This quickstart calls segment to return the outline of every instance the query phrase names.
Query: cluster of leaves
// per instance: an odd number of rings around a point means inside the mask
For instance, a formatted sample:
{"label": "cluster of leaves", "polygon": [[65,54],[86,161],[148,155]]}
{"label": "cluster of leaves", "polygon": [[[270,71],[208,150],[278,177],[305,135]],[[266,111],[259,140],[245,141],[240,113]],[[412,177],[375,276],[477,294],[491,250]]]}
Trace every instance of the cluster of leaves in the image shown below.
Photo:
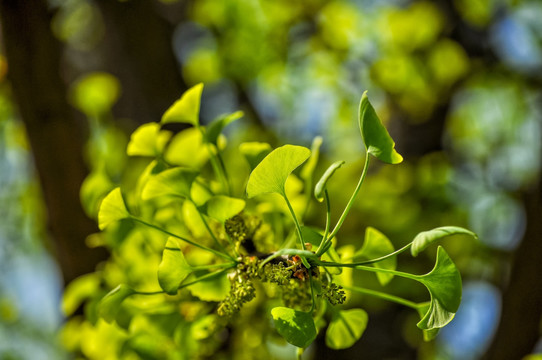
{"label": "cluster of leaves", "polygon": [[[366,149],[365,164],[358,183],[341,216],[332,228],[327,184],[344,162],[340,161],[331,165],[314,187],[314,197],[327,207],[325,226],[315,228],[302,225],[302,217],[312,197],[312,180],[318,158],[321,139],[315,139],[312,150],[301,146],[285,145],[274,150],[266,143],[244,143],[239,148],[251,170],[248,180],[230,177],[223,154],[225,138],[221,130],[243,115],[239,112],[220,117],[206,127],[199,124],[200,99],[203,85],[199,84],[187,91],[164,115],[160,123],[144,124],[133,133],[127,148],[128,155],[151,158],[130,193],[115,187],[102,201],[98,216],[99,227],[105,234],[114,233],[118,242],[128,241],[136,230],[149,238],[141,245],[160,250],[161,256],[148,272],[158,274],[149,279],[122,274],[122,258],[117,261],[119,285],[100,300],[94,321],[99,323],[101,318],[124,329],[122,350],[157,358],[165,351],[191,358],[204,354],[203,346],[186,345],[188,333],[196,341],[214,343],[204,351],[215,351],[225,340],[220,334],[228,323],[235,329],[236,315],[245,307],[258,307],[273,318],[274,330],[265,327],[256,331],[278,333],[289,343],[303,349],[310,345],[327,324],[326,344],[335,350],[350,347],[363,335],[369,317],[363,309],[341,309],[334,307],[347,301],[345,290],[376,297],[408,306],[418,312],[421,319],[417,325],[428,340],[453,319],[461,300],[461,276],[442,246],[438,248],[435,267],[428,274],[418,275],[396,270],[398,255],[409,250],[414,257],[437,240],[453,234],[476,235],[466,229],[455,227],[443,227],[420,233],[408,244],[397,251],[386,236],[374,228],[368,227],[362,247],[355,253],[339,255],[334,241],[360,190],[367,173],[371,156],[389,164],[398,164],[403,160],[364,92],[360,102],[359,125]],[[423,283],[429,292],[430,302],[416,303],[390,294],[351,285],[352,270],[374,272],[383,287],[396,276]],[[137,341],[137,323],[142,317],[156,328],[165,327],[160,336],[170,337],[166,347],[151,350]],[[176,122],[189,123],[192,127],[175,134],[163,129],[163,125]],[[300,175],[306,187],[304,192],[292,182],[302,183],[293,172],[304,163]],[[150,315],[168,314],[170,320],[166,325]],[[233,196],[238,182],[247,196]],[[275,335],[260,334],[260,343]],[[287,236],[282,239],[280,229],[286,229]]]}

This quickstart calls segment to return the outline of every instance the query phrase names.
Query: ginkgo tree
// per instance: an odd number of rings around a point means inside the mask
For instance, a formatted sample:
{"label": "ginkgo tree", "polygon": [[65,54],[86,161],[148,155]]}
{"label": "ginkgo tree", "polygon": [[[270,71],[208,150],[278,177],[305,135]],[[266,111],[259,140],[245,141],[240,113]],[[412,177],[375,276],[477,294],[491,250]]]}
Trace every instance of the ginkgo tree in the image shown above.
{"label": "ginkgo tree", "polygon": [[[272,322],[264,322],[261,338],[279,336],[299,349],[298,356],[321,334],[329,348],[343,349],[354,345],[362,336],[370,317],[364,309],[336,306],[346,302],[346,291],[371,296],[412,308],[419,316],[418,328],[423,330],[425,340],[430,340],[453,319],[461,301],[461,275],[443,247],[438,246],[434,268],[426,274],[414,274],[397,270],[397,256],[409,250],[414,257],[441,238],[454,235],[477,236],[468,230],[455,226],[441,227],[420,233],[408,244],[397,250],[389,239],[375,228],[369,227],[354,253],[337,252],[338,234],[360,192],[372,158],[394,166],[404,159],[395,149],[395,143],[378,117],[365,92],[359,104],[359,127],[365,147],[365,162],[358,182],[340,217],[333,223],[330,209],[333,198],[326,187],[345,162],[337,161],[326,170],[318,181],[313,181],[322,138],[315,139],[312,148],[287,144],[273,150],[269,144],[258,142],[242,143],[239,150],[251,171],[247,180],[231,177],[223,151],[225,140],[223,128],[242,117],[241,111],[221,116],[206,126],[199,123],[200,99],[204,85],[198,84],[189,90],[165,112],[160,123],[143,124],[133,133],[127,149],[128,155],[147,159],[147,166],[130,189],[115,188],[103,198],[98,216],[99,228],[110,238],[115,258],[100,274],[110,286],[114,279],[124,280],[102,297],[93,302],[95,328],[102,327],[117,332],[117,352],[147,358],[196,358],[219,350],[220,344],[232,338],[216,335],[224,331],[234,334],[239,326],[237,316],[251,306],[257,306]],[[352,285],[348,278],[359,272],[374,272],[380,284],[385,287],[395,276],[423,284],[428,291],[426,302],[418,303],[383,291]],[[123,242],[135,241],[148,253],[150,279],[132,278],[124,273],[129,256],[121,251]],[[309,202],[304,194],[311,194],[326,210],[325,223],[320,226],[303,225],[303,215]],[[177,122],[192,126],[176,134],[164,129],[162,125]],[[77,293],[77,283],[66,292],[65,301],[71,302]],[[233,182],[246,183],[245,193],[235,194]],[[163,340],[161,348],[153,347],[146,341],[150,339]],[[278,228],[285,229],[286,237],[280,238]],[[303,191],[303,186],[291,186],[291,182],[311,187]]]}

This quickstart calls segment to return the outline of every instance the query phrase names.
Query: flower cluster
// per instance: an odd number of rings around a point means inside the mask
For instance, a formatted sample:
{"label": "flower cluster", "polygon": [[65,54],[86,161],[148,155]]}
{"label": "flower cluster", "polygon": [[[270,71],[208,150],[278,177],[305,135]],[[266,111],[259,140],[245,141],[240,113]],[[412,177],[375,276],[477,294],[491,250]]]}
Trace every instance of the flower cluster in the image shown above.
{"label": "flower cluster", "polygon": [[332,305],[343,304],[346,299],[345,290],[344,292],[343,287],[332,282],[322,287],[322,292],[321,296],[327,299]]}

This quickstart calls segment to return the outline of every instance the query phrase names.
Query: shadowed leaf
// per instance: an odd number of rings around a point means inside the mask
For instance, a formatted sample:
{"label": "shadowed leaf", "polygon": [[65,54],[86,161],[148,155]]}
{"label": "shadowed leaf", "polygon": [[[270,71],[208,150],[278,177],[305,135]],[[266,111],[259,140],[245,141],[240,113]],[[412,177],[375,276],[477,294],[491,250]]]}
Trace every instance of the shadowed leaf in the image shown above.
{"label": "shadowed leaf", "polygon": [[326,345],[333,349],[345,349],[350,347],[356,343],[362,336],[366,328],[368,321],[368,315],[363,309],[350,309],[346,310],[338,311],[334,314],[332,319],[326,332]]}
{"label": "shadowed leaf", "polygon": [[315,325],[311,314],[285,307],[274,307],[271,312],[278,333],[287,341],[291,344],[301,348],[304,348],[310,345],[315,339],[317,334]]}

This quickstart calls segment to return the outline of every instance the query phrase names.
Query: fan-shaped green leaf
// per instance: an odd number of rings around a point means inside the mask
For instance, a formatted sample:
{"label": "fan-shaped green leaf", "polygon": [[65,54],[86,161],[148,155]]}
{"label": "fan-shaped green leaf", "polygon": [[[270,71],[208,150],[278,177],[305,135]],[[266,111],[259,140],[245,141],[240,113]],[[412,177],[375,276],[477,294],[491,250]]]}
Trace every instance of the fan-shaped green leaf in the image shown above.
{"label": "fan-shaped green leaf", "polygon": [[240,144],[239,149],[241,153],[242,153],[249,164],[251,170],[253,170],[272,150],[271,146],[267,143],[259,142],[247,142]]}
{"label": "fan-shaped green leaf", "polygon": [[[423,334],[424,341],[430,341],[434,339],[438,334],[440,330],[440,328],[432,328],[434,329],[426,330],[422,330]],[[417,310],[419,315],[421,319],[424,318],[425,314],[429,312],[430,308],[431,302],[425,302],[427,303],[420,304],[420,305]]]}
{"label": "fan-shaped green leaf", "polygon": [[142,198],[145,200],[155,197],[164,196],[179,196],[185,198],[190,198],[190,192],[193,181],[195,180],[199,173],[198,171],[191,169],[178,167],[163,171],[149,180],[143,189],[142,194]]}
{"label": "fan-shaped green leaf", "polygon": [[317,334],[315,325],[311,314],[286,307],[274,307],[271,312],[275,326],[279,334],[289,343],[301,348],[304,348],[310,345],[315,339]]}
{"label": "fan-shaped green leaf", "polygon": [[110,323],[114,320],[120,307],[122,302],[129,296],[136,292],[131,288],[126,285],[121,284],[104,296],[104,298],[100,301],[98,311],[100,316],[106,321]]}
{"label": "fan-shaped green leaf", "polygon": [[191,266],[187,263],[181,250],[177,239],[170,237],[167,241],[162,257],[162,260],[158,268],[158,280],[161,287],[165,292],[171,295],[176,294],[181,283],[186,277],[188,277],[193,270]]}
{"label": "fan-shaped green leaf", "polygon": [[453,318],[459,307],[462,293],[462,286],[460,273],[451,259],[440,245],[437,251],[437,259],[433,270],[427,274],[415,277],[426,286],[430,293],[431,297],[429,308],[421,320],[417,325],[421,330],[429,330],[437,328],[441,328],[450,322]]}
{"label": "fan-shaped green leaf", "polygon": [[208,200],[204,207],[207,215],[212,218],[222,223],[240,213],[244,209],[245,205],[245,201],[241,199],[220,195],[215,196]]}
{"label": "fan-shaped green leaf", "polygon": [[342,166],[345,162],[346,161],[339,161],[332,163],[324,173],[316,185],[314,190],[315,198],[321,203],[324,199],[324,191],[326,188],[328,180],[332,177],[336,170]]}
{"label": "fan-shaped green leaf", "polygon": [[345,349],[350,347],[356,343],[361,337],[366,328],[368,321],[368,315],[363,309],[350,309],[335,312],[326,332],[326,345],[333,349]]}
{"label": "fan-shaped green leaf", "polygon": [[[371,227],[367,227],[365,235],[365,240],[362,247],[353,257],[362,257],[367,260],[381,257],[393,252],[394,251],[394,247],[390,240],[383,234],[379,231]],[[395,256],[372,264],[376,268],[395,270],[397,261]],[[376,273],[378,279],[381,285],[385,286],[392,280],[393,276],[392,274],[384,273]]]}
{"label": "fan-shaped green leaf", "polygon": [[394,148],[395,144],[388,132],[377,115],[367,96],[367,91],[365,91],[362,96],[359,108],[359,123],[361,134],[368,152],[375,157],[384,162],[391,164],[397,164],[402,162],[403,158]]}
{"label": "fan-shaped green leaf", "polygon": [[412,256],[416,256],[430,245],[440,239],[449,236],[457,234],[463,234],[472,236],[476,239],[478,235],[468,230],[460,227],[450,226],[441,227],[419,233],[414,239],[412,243],[411,250]]}
{"label": "fan-shaped green leaf", "polygon": [[205,138],[207,142],[212,144],[217,145],[218,138],[224,128],[232,122],[240,118],[245,114],[241,111],[238,111],[231,114],[221,116],[212,122],[207,126],[205,134]]}
{"label": "fan-shaped green leaf", "polygon": [[307,160],[310,155],[310,150],[301,146],[285,145],[276,149],[266,156],[252,172],[249,178],[246,191],[249,197],[253,197],[261,194],[272,193],[278,193],[285,197],[285,184],[290,173]]}
{"label": "fan-shaped green leaf", "polygon": [[202,133],[196,128],[188,128],[176,134],[171,140],[165,151],[164,156],[167,163],[174,165],[187,167],[196,169],[200,169],[209,160],[209,152],[206,148]]}
{"label": "fan-shaped green leaf", "polygon": [[161,130],[159,123],[148,123],[140,126],[132,133],[127,148],[127,155],[132,156],[147,156],[152,157],[159,156],[163,151],[172,134],[170,131]]}
{"label": "fan-shaped green leaf", "polygon": [[204,84],[200,83],[187,90],[163,115],[161,121],[162,124],[169,123],[188,123],[194,125],[199,124],[199,116],[201,96]]}
{"label": "fan-shaped green leaf", "polygon": [[122,219],[130,217],[130,215],[123,200],[120,188],[117,187],[110,192],[102,201],[98,215],[98,221],[100,230],[103,230],[112,223],[113,223]]}

